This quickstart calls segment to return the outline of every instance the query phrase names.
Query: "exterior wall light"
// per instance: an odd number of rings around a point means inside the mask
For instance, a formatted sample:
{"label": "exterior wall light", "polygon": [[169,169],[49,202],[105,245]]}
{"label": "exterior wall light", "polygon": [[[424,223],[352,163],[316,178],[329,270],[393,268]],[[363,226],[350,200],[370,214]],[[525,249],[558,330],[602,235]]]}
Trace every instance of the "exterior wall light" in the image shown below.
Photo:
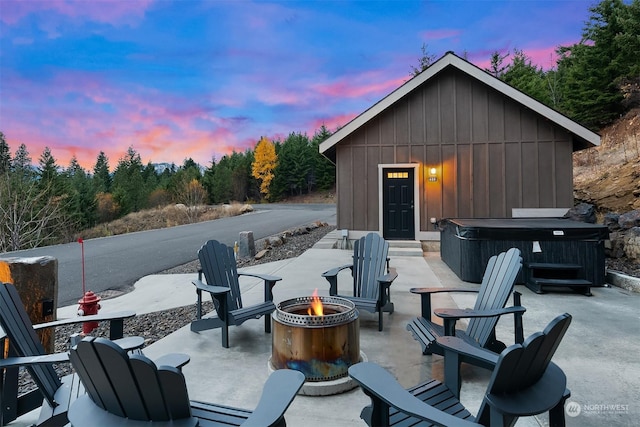
{"label": "exterior wall light", "polygon": [[431,167],[430,169],[429,167],[429,172],[428,181],[431,182],[437,182],[438,178],[437,177],[437,170],[435,167]]}

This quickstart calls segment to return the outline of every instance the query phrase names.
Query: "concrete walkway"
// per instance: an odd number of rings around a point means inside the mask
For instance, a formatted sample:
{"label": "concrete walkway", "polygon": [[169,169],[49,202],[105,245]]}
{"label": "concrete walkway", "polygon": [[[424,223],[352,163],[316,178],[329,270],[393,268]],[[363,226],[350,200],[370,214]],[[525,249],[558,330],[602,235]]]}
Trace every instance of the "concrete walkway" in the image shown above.
{"label": "concrete walkway", "polygon": [[[592,288],[593,298],[571,293],[534,294],[523,286],[517,286],[527,311],[524,317],[525,336],[542,329],[557,315],[568,311],[573,317],[573,321],[554,359],[567,375],[573,411],[567,419],[567,426],[635,426],[640,415],[639,399],[640,395],[640,342],[639,295],[616,288]],[[191,355],[191,362],[183,368],[191,399],[214,402],[251,409],[256,405],[268,373],[267,363],[271,353],[271,336],[264,333],[262,318],[230,329],[230,349],[222,349],[220,329],[193,333],[187,326],[146,348],[144,353],[152,359],[170,352],[183,352]],[[419,345],[405,329],[406,323],[420,312],[419,298],[408,291],[413,286],[479,286],[461,282],[441,260],[438,253],[426,253],[424,257],[394,256],[390,264],[398,270],[398,277],[391,289],[396,312],[391,315],[385,314],[384,332],[377,331],[377,316],[364,312],[360,313],[361,349],[368,359],[390,370],[405,388],[430,378],[443,379],[443,357],[422,355]],[[244,270],[278,275],[284,278],[273,288],[276,302],[299,296],[310,295],[317,287],[321,295],[328,295],[328,284],[320,275],[324,270],[350,262],[352,251],[319,248],[327,246],[319,244],[298,258],[250,267]],[[195,291],[190,282],[194,275],[155,275],[144,278],[137,283],[133,292],[116,298],[102,301],[102,312],[131,309],[140,313],[191,304],[195,301]],[[324,397],[297,396],[286,415],[288,426],[364,426],[358,415],[369,400],[358,388],[339,395]],[[473,414],[478,409],[491,372],[464,364],[461,400]],[[474,302],[473,296],[458,294],[452,297],[439,293],[434,307],[471,307]],[[244,282],[243,299],[247,305],[262,299],[262,283],[253,280]],[[507,343],[513,343],[512,318],[499,321],[497,337]],[[546,416],[519,419],[517,426],[543,426],[548,423]],[[75,314],[75,306],[58,310],[59,318]],[[25,426],[34,420],[25,416],[10,426]],[[349,290],[349,272],[344,272],[339,283]],[[143,308],[138,301],[146,301]]]}

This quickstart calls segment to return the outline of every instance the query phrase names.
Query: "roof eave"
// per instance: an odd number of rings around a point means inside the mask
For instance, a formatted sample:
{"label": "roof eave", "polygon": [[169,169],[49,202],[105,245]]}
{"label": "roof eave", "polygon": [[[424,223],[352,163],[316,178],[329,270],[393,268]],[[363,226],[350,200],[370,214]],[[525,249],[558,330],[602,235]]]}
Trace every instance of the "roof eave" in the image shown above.
{"label": "roof eave", "polygon": [[429,79],[450,65],[457,68],[521,104],[526,106],[535,112],[545,117],[574,135],[581,143],[578,149],[574,141],[574,151],[600,145],[600,136],[560,113],[496,78],[487,72],[449,52],[424,71],[401,86],[348,123],[319,145],[320,153],[324,153],[332,148],[334,153],[333,157],[335,162],[335,145],[340,141],[352,133]]}

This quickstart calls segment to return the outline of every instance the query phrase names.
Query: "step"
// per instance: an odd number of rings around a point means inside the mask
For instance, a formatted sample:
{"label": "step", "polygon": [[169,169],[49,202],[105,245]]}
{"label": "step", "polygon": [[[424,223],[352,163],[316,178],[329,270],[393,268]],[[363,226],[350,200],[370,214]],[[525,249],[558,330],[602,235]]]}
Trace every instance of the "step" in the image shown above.
{"label": "step", "polygon": [[422,244],[420,241],[416,240],[388,240],[388,241],[390,248],[415,248],[422,249]]}
{"label": "step", "polygon": [[533,277],[526,281],[525,285],[533,291],[539,294],[543,294],[545,289],[553,288],[566,287],[572,288],[575,291],[580,291],[587,296],[592,296],[590,289],[592,282],[584,279],[564,279],[542,278]]}
{"label": "step", "polygon": [[563,279],[545,278],[533,277],[529,280],[537,285],[548,286],[565,286],[569,287],[578,286],[582,287],[587,286],[592,286],[592,282],[584,279]]}
{"label": "step", "polygon": [[388,253],[390,257],[398,256],[419,257],[423,257],[423,252],[421,247],[415,248],[417,247],[390,247]]}
{"label": "step", "polygon": [[526,267],[532,270],[581,270],[582,266],[578,264],[573,264],[551,263],[526,263]]}

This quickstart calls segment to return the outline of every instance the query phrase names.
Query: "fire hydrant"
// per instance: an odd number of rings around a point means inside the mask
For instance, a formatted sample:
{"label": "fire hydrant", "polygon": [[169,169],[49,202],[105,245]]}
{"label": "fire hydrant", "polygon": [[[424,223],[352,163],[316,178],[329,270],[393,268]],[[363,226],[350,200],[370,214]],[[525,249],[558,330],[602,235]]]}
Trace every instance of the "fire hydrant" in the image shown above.
{"label": "fire hydrant", "polygon": [[[101,298],[91,291],[87,291],[83,297],[78,301],[79,305],[78,310],[78,316],[85,316],[98,314],[98,311],[101,307],[99,303]],[[91,333],[94,329],[98,327],[98,322],[94,321],[90,321],[88,322],[84,322],[82,329],[83,334],[87,334]]]}

